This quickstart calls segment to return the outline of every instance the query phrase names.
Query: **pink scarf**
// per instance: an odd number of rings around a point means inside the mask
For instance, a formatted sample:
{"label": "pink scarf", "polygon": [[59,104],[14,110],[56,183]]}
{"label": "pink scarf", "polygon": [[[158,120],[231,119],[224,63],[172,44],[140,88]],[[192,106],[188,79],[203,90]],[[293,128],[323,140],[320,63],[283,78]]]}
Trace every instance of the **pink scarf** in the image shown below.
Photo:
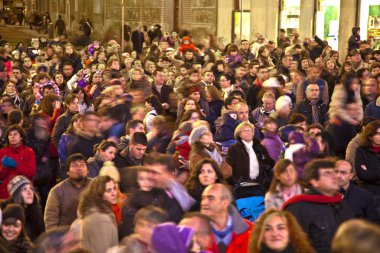
{"label": "pink scarf", "polygon": [[297,184],[292,185],[294,186],[288,187],[281,186],[283,187],[281,187],[283,199],[285,203],[289,198],[290,198],[294,196],[295,196],[297,189]]}

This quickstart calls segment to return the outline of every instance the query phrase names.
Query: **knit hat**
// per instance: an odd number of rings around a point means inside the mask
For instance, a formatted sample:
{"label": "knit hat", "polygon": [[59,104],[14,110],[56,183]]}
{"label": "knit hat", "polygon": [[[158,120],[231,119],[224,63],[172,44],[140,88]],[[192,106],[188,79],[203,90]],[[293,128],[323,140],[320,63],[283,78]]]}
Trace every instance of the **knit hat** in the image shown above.
{"label": "knit hat", "polygon": [[193,144],[201,138],[201,136],[210,131],[209,130],[206,126],[201,125],[203,126],[199,126],[193,129],[190,135],[189,144],[191,145]]}
{"label": "knit hat", "polygon": [[151,242],[154,248],[157,253],[164,253],[171,252],[182,253],[186,253],[190,251],[188,249],[192,241],[192,238],[194,234],[194,230],[191,228],[183,226],[177,226],[173,223],[169,222],[168,223],[164,223],[156,226],[153,230]]}
{"label": "knit hat", "polygon": [[3,222],[10,218],[13,218],[21,221],[24,226],[25,222],[25,217],[24,210],[21,205],[17,204],[10,204],[8,205],[7,205],[3,212]]}
{"label": "knit hat", "polygon": [[32,184],[30,180],[24,176],[19,175],[14,177],[8,182],[7,189],[10,196],[14,196],[12,195],[20,188],[27,184]]}
{"label": "knit hat", "polygon": [[192,85],[194,86],[189,87],[187,90],[188,95],[190,95],[195,92],[200,92],[200,90],[198,86],[196,85]]}
{"label": "knit hat", "polygon": [[112,161],[107,161],[105,162],[104,162],[102,167],[100,171],[99,172],[99,176],[103,176],[107,175],[113,179],[114,181],[119,182],[120,182],[120,175],[117,169]]}

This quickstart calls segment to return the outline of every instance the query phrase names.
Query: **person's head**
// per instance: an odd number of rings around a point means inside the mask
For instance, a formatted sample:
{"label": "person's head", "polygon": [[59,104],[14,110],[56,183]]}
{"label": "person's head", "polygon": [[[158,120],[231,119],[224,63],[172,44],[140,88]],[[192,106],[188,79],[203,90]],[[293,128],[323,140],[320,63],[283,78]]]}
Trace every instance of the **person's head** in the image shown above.
{"label": "person's head", "polygon": [[375,253],[380,252],[380,228],[375,224],[364,220],[356,219],[351,219],[341,224],[336,232],[332,241],[332,253]]}
{"label": "person's head", "polygon": [[234,137],[236,140],[240,140],[248,142],[250,142],[253,140],[254,136],[255,129],[254,125],[248,122],[241,122],[236,128],[234,132]]}
{"label": "person's head", "polygon": [[[374,77],[378,74],[380,73],[380,62],[375,62],[373,63],[372,63],[369,69],[371,73],[372,77]],[[16,75],[15,77],[17,78]]]}
{"label": "person's head", "polygon": [[198,126],[192,130],[189,139],[189,144],[192,145],[197,142],[203,145],[208,146],[214,142],[212,134],[208,127],[204,126]]}
{"label": "person's head", "polygon": [[67,95],[65,99],[66,110],[67,110],[71,113],[76,114],[74,113],[78,113],[79,110],[78,97],[76,94],[71,93]]}
{"label": "person's head", "polygon": [[74,67],[72,63],[68,61],[67,61],[63,63],[62,71],[64,76],[67,78],[72,76],[74,72]]}
{"label": "person's head", "polygon": [[300,113],[294,113],[289,119],[289,124],[292,124],[302,128],[305,132],[307,129],[307,117],[304,115]]}
{"label": "person's head", "polygon": [[201,212],[207,216],[212,220],[216,220],[220,217],[227,218],[228,209],[233,199],[231,192],[227,187],[227,186],[223,184],[217,183],[218,184],[213,184],[206,187],[202,194],[201,207]]}
{"label": "person's head", "polygon": [[14,124],[22,126],[24,121],[23,120],[23,114],[21,110],[19,109],[12,109],[8,114],[8,125],[14,125]]}
{"label": "person's head", "polygon": [[193,110],[198,110],[196,101],[192,98],[188,97],[189,98],[185,98],[182,102],[182,106],[183,104],[184,111]]}
{"label": "person's head", "polygon": [[146,101],[145,104],[148,111],[152,110],[153,109],[157,111],[155,112],[159,115],[161,115],[163,113],[163,109],[161,103],[160,104],[160,99],[155,95],[150,95],[152,96],[148,96],[145,100]]}
{"label": "person's head", "polygon": [[103,162],[110,161],[111,161],[115,158],[116,154],[117,148],[115,143],[111,141],[103,140],[103,141],[95,146],[94,149],[96,149],[96,151],[100,156],[101,157]]}
{"label": "person's head", "polygon": [[349,54],[351,58],[351,62],[355,64],[360,62],[362,60],[361,57],[360,51],[357,49],[352,49]]}
{"label": "person's head", "polygon": [[306,164],[303,176],[306,182],[308,182],[310,186],[316,189],[325,195],[330,196],[334,196],[339,189],[339,187],[336,175],[334,171],[335,167],[335,163],[333,160],[325,158],[326,159],[315,159]]}
{"label": "person's head", "polygon": [[263,81],[268,80],[269,76],[269,71],[267,66],[259,66],[258,69],[257,76],[261,82],[265,82]]}
{"label": "person's head", "polygon": [[237,45],[233,44],[230,44],[228,47],[227,51],[227,55],[236,56],[238,53],[238,49]]}
{"label": "person's head", "polygon": [[143,72],[142,69],[138,68],[132,68],[129,72],[129,76],[133,81],[137,81],[141,80],[143,76]]}
{"label": "person's head", "polygon": [[308,238],[294,216],[290,212],[277,210],[273,209],[269,209],[263,213],[255,223],[254,229],[250,239],[249,247],[251,252],[263,252],[263,246],[269,249],[270,252],[281,252],[287,248],[290,245],[293,251],[299,253],[303,252],[306,253],[315,253]]}
{"label": "person's head", "polygon": [[3,95],[0,100],[0,110],[2,114],[8,114],[11,110],[15,109],[15,106],[11,98],[7,95]]}
{"label": "person's head", "polygon": [[78,212],[83,218],[90,213],[92,208],[96,207],[101,213],[112,213],[111,206],[117,204],[118,198],[118,187],[116,182],[109,176],[105,175],[103,176],[99,175],[92,180],[87,188],[80,194],[78,208]]}
{"label": "person's head", "polygon": [[348,186],[349,186],[350,182],[354,176],[354,170],[350,162],[345,160],[338,160],[335,164],[335,174],[336,174],[339,187],[343,188],[343,189],[347,190]]}
{"label": "person's head", "polygon": [[152,171],[150,170],[146,167],[140,166],[139,168],[138,166],[136,178],[137,178],[137,183],[139,187],[140,190],[143,191],[148,192],[152,190],[154,186],[154,184],[152,176]]}
{"label": "person's head", "polygon": [[107,63],[107,66],[112,70],[118,70],[116,71],[120,70],[120,61],[119,59],[115,57],[111,57]]}
{"label": "person's head", "polygon": [[285,118],[288,117],[291,111],[291,101],[289,97],[287,96],[280,96],[276,101],[275,105],[275,109],[278,114],[281,118]]}
{"label": "person's head", "polygon": [[243,102],[238,102],[234,107],[234,109],[237,115],[237,120],[241,122],[248,122],[249,113],[249,109],[247,104]]}
{"label": "person's head", "polygon": [[131,138],[129,146],[129,156],[134,159],[138,159],[138,160],[142,159],[147,148],[148,142],[146,134],[142,132],[135,132]]}
{"label": "person's head", "polygon": [[20,145],[25,143],[26,139],[26,133],[24,129],[21,126],[17,125],[11,125],[10,128],[9,126],[5,135],[8,148],[9,147],[17,147]]}
{"label": "person's head", "polygon": [[363,80],[362,81],[362,95],[366,96],[370,96],[373,95],[376,97],[378,92],[379,86],[379,85],[376,80],[377,79],[372,78],[368,78]]}
{"label": "person's head", "polygon": [[24,210],[22,206],[18,204],[8,204],[2,213],[1,236],[5,241],[9,242],[18,240],[18,238],[22,237],[26,237],[24,228],[25,224],[25,217]]}
{"label": "person's head", "polygon": [[71,231],[69,226],[61,226],[52,228],[40,235],[36,241],[36,246],[35,253],[64,253],[71,252],[74,250],[78,249],[80,245],[80,241],[76,238],[75,233]]}
{"label": "person's head", "polygon": [[228,74],[222,74],[219,79],[220,85],[222,89],[226,89],[230,87],[233,83],[234,82],[233,79],[232,75]]}
{"label": "person's head", "polygon": [[187,89],[188,97],[192,99],[196,102],[198,103],[200,101],[201,97],[200,89],[198,85],[194,85],[192,86]]}
{"label": "person's head", "polygon": [[274,168],[274,176],[269,190],[270,192],[274,192],[275,191],[277,186],[284,187],[291,187],[296,183],[298,175],[296,170],[292,162],[288,159],[280,159],[276,164]]}
{"label": "person's head", "polygon": [[192,228],[195,232],[193,236],[193,242],[199,246],[201,250],[209,249],[212,245],[213,240],[212,239],[212,228],[210,223],[211,221],[207,216],[199,212],[187,212],[182,218],[182,219],[179,224],[180,226],[184,226]]}
{"label": "person's head", "polygon": [[264,131],[267,131],[271,133],[276,133],[277,131],[278,126],[277,123],[276,119],[272,117],[269,116],[265,118],[263,128]]}
{"label": "person's head", "polygon": [[282,61],[281,61],[283,65],[284,66],[289,69],[291,67],[292,63],[292,56],[290,55],[285,55],[282,59]]}
{"label": "person's head", "polygon": [[37,201],[37,196],[34,190],[34,188],[30,180],[24,176],[20,175],[13,177],[9,182],[7,186],[7,190],[9,194],[14,202],[15,203],[25,207],[31,205],[35,202]]}
{"label": "person's head", "polygon": [[185,53],[184,56],[186,60],[190,60],[193,59],[194,55],[194,52],[190,49],[186,50],[185,49]]}
{"label": "person's head", "polygon": [[318,100],[320,92],[319,85],[315,83],[309,82],[306,88],[306,91],[305,91],[307,99],[311,101]]}
{"label": "person's head", "polygon": [[159,224],[162,223],[166,222],[168,219],[168,215],[165,211],[158,207],[152,206],[147,206],[138,210],[138,211],[135,216],[134,221],[135,221],[134,232],[139,235],[139,239],[145,243],[145,244],[150,245],[151,243],[151,239],[154,227]]}
{"label": "person's head", "polygon": [[135,132],[140,132],[145,133],[145,128],[143,122],[144,121],[138,120],[129,120],[126,125],[126,132],[131,138]]}
{"label": "person's head", "polygon": [[222,182],[220,181],[224,178],[223,177],[220,171],[219,166],[214,160],[207,158],[201,160],[196,164],[194,173],[197,178],[199,183],[203,186],[205,187],[212,184]]}
{"label": "person's head", "polygon": [[165,82],[165,77],[163,71],[163,69],[159,67],[155,69],[153,73],[154,80],[154,84],[157,85],[163,85]]}
{"label": "person's head", "polygon": [[170,155],[165,155],[161,154],[159,155],[153,159],[152,164],[150,167],[153,173],[152,172],[153,179],[155,186],[162,189],[166,189],[173,180],[175,180],[176,176],[176,171],[175,167],[172,162],[172,156]]}
{"label": "person's head", "polygon": [[380,147],[380,121],[378,120],[376,120],[366,125],[362,134],[362,141],[361,145],[365,147],[369,147],[373,146],[376,147]]}
{"label": "person's head", "polygon": [[66,161],[66,169],[68,177],[72,180],[76,182],[81,182],[87,178],[88,172],[87,160],[83,155],[79,153],[76,153],[69,156]]}
{"label": "person's head", "polygon": [[202,74],[202,78],[204,82],[208,83],[212,83],[215,79],[213,72],[210,70],[204,70]]}
{"label": "person's head", "polygon": [[99,117],[95,112],[87,111],[82,115],[81,120],[81,126],[84,132],[85,132],[88,134],[95,135],[99,133],[100,127],[99,129],[100,119]]}
{"label": "person's head", "polygon": [[270,112],[270,111],[274,110],[275,104],[276,99],[274,94],[271,92],[265,92],[263,95],[262,99],[263,107],[266,112]]}

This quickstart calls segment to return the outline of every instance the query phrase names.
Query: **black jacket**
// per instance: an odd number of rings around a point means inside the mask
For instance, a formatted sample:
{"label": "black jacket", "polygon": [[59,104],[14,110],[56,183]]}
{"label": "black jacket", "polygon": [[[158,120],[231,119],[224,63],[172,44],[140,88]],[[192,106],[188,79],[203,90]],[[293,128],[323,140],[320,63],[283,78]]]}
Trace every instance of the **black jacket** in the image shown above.
{"label": "black jacket", "polygon": [[[250,170],[249,167],[249,155],[242,141],[238,141],[229,148],[226,160],[229,165],[233,168],[233,172],[232,176],[229,180],[229,183],[233,185],[240,181],[247,182],[251,182],[252,180],[249,175]],[[265,179],[266,172],[271,171],[273,167],[275,162],[269,155],[265,147],[255,140],[253,140],[253,149],[257,157],[259,164],[259,174],[255,181],[256,182],[266,186],[267,183]]]}
{"label": "black jacket", "polygon": [[161,104],[164,103],[169,103],[169,96],[170,94],[173,90],[170,86],[166,85],[162,85],[161,90],[159,93],[158,91],[154,85],[153,83],[152,88],[153,95],[156,95],[158,97]]}
{"label": "black jacket", "polygon": [[370,148],[358,147],[356,151],[355,160],[355,170],[357,175],[360,180],[360,185],[376,196],[380,196],[380,153],[376,153]]}
{"label": "black jacket", "polygon": [[350,183],[349,187],[345,193],[344,191],[344,199],[352,210],[356,218],[364,218],[370,221],[375,223],[380,224],[380,214],[376,207],[376,204],[374,196],[366,190],[358,186],[353,183]]}
{"label": "black jacket", "polygon": [[[306,98],[304,100],[296,104],[294,111],[294,113],[299,113],[305,115],[307,118],[307,124],[313,124],[313,120],[312,105],[311,107],[310,102],[311,101]],[[319,122],[314,122],[317,123],[321,123],[323,126],[328,119],[328,107],[320,98],[317,103],[317,107],[319,111]]]}
{"label": "black jacket", "polygon": [[[284,205],[283,208],[294,215],[306,234],[308,235],[314,247],[318,253],[331,253],[331,244],[334,234],[341,223],[353,217],[353,213],[345,201],[341,199],[341,196],[331,197],[326,196],[313,189],[312,189],[305,194],[296,196],[287,201]],[[323,203],[319,203],[306,200],[308,199],[308,195],[320,199],[339,199],[336,201],[324,201]],[[298,201],[292,201],[296,199]]]}
{"label": "black jacket", "polygon": [[58,147],[59,142],[62,135],[67,129],[69,126],[71,122],[71,118],[75,115],[68,110],[60,116],[58,118],[55,125],[54,126],[51,139],[54,144]]}

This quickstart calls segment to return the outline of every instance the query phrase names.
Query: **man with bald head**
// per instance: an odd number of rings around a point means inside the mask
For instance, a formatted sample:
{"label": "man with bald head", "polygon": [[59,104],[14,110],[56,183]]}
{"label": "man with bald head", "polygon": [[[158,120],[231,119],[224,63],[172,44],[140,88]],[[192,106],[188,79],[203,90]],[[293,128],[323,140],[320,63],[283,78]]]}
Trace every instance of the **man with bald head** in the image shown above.
{"label": "man with bald head", "polygon": [[373,222],[380,224],[379,208],[376,206],[374,197],[371,193],[364,189],[356,185],[351,181],[354,175],[354,171],[352,166],[349,161],[343,160],[338,160],[335,164],[335,172],[339,186],[341,187],[341,192],[344,197],[344,199],[352,210],[356,218],[364,218]]}
{"label": "man with bald head", "polygon": [[227,253],[238,252],[247,252],[249,239],[252,228],[252,224],[248,221],[242,218],[236,208],[231,205],[233,198],[231,193],[227,186],[222,184],[214,184],[209,186],[202,192],[201,208],[201,212],[210,218],[213,238],[213,246],[210,250],[213,252]]}

